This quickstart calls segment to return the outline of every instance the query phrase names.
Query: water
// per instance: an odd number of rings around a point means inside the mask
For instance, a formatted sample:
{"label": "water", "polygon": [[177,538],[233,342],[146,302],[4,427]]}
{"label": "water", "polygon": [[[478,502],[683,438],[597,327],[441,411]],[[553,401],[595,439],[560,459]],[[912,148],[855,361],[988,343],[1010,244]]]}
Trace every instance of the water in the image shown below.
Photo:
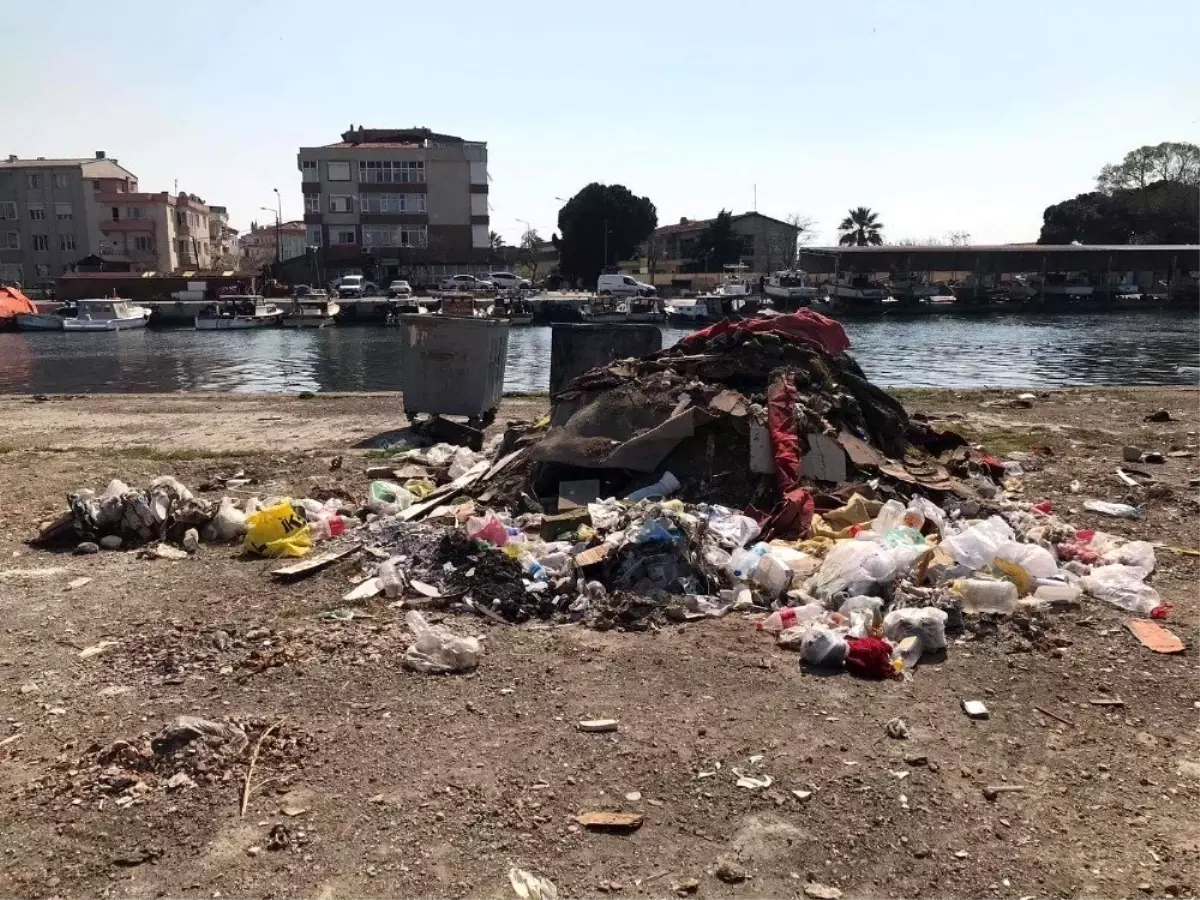
{"label": "water", "polygon": [[[278,329],[218,333],[189,330],[144,330],[112,334],[46,332],[0,334],[0,393],[235,391],[243,392],[390,391],[399,389],[399,329],[367,326],[313,330]],[[985,386],[1042,387],[1077,385],[1195,385],[1200,377],[1200,317],[1194,311],[1159,311],[1061,316],[1013,315],[982,317],[929,316],[921,319],[847,321],[853,353],[871,379],[882,386],[980,387]],[[511,330],[505,390],[520,392],[546,391],[548,385],[551,336],[548,326]],[[687,332],[664,327],[664,345],[672,344]]]}

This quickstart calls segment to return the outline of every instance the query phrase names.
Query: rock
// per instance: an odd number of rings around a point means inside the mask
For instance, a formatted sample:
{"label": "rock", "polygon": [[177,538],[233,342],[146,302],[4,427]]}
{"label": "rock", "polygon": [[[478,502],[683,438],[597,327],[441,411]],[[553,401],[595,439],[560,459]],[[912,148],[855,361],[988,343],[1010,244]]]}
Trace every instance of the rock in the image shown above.
{"label": "rock", "polygon": [[20,686],[20,693],[24,695],[27,694],[34,693],[40,690],[39,686],[34,682],[28,682]]}
{"label": "rock", "polygon": [[191,554],[196,553],[199,548],[200,540],[198,532],[195,528],[190,528],[185,533],[181,541],[181,546],[186,553]]}
{"label": "rock", "polygon": [[120,549],[123,543],[123,539],[118,535],[107,535],[99,539],[99,546],[106,550],[116,550]]}
{"label": "rock", "polygon": [[807,882],[804,888],[804,894],[809,897],[815,900],[838,900],[842,897],[842,893],[840,889],[815,882]]}
{"label": "rock", "polygon": [[722,857],[718,862],[714,875],[721,881],[728,884],[738,884],[743,882],[748,878],[748,874],[744,868],[735,861]]}
{"label": "rock", "polygon": [[900,740],[907,739],[909,735],[909,729],[906,722],[901,717],[895,717],[885,722],[885,732],[889,738]]}
{"label": "rock", "polygon": [[1164,408],[1160,408],[1144,417],[1144,421],[1155,423],[1164,423],[1174,421],[1169,411]]}
{"label": "rock", "polygon": [[176,790],[188,787],[194,787],[195,783],[186,772],[177,772],[168,780],[166,785],[168,790]]}
{"label": "rock", "polygon": [[180,560],[188,558],[188,554],[184,551],[165,543],[159,543],[151,547],[147,548],[140,553],[145,557],[172,560]]}
{"label": "rock", "polygon": [[100,550],[100,546],[94,542],[86,541],[80,543],[75,547],[73,552],[77,555],[86,555],[97,554]]}
{"label": "rock", "polygon": [[1125,462],[1140,462],[1142,458],[1142,452],[1140,448],[1130,445],[1122,447],[1122,456]]}
{"label": "rock", "polygon": [[631,791],[624,795],[626,800],[630,802],[639,802],[642,798],[642,794],[637,791]]}
{"label": "rock", "polygon": [[676,894],[683,896],[693,894],[699,889],[699,881],[694,878],[685,878],[676,883],[674,889]]}
{"label": "rock", "polygon": [[928,764],[928,757],[926,753],[922,752],[908,753],[904,758],[904,762],[908,765],[913,766],[924,766]]}
{"label": "rock", "polygon": [[618,730],[619,724],[618,720],[614,719],[596,719],[592,720],[583,720],[578,722],[577,727],[579,731],[586,733],[601,733],[614,732]]}
{"label": "rock", "polygon": [[1165,464],[1165,456],[1162,452],[1151,451],[1144,454],[1141,461],[1145,463],[1156,464]]}

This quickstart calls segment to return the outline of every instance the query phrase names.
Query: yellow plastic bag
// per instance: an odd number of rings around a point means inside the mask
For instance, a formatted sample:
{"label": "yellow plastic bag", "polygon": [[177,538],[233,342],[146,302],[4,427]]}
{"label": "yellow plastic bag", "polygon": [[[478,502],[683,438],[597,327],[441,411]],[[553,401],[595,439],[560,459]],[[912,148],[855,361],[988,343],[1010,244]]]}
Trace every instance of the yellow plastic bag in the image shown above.
{"label": "yellow plastic bag", "polygon": [[436,485],[430,480],[426,478],[413,478],[405,482],[403,487],[415,496],[419,502],[431,494],[436,490]]}
{"label": "yellow plastic bag", "polygon": [[285,557],[302,557],[308,554],[312,547],[312,531],[303,515],[294,509],[290,503],[285,502],[260,510],[247,518],[248,531],[244,543],[245,550],[256,555],[272,558]]}

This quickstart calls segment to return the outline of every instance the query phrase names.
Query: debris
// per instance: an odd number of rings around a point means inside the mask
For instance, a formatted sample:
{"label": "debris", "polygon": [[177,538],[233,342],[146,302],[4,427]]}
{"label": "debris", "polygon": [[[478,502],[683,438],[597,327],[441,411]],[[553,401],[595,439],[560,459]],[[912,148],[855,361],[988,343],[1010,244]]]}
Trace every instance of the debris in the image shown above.
{"label": "debris", "polygon": [[293,806],[289,805],[281,808],[280,813],[286,817],[293,818],[303,815],[309,812],[308,807]]}
{"label": "debris", "polygon": [[92,579],[88,577],[78,577],[68,583],[66,589],[70,591],[79,589],[91,582]]}
{"label": "debris", "polygon": [[1183,652],[1186,647],[1180,638],[1164,627],[1152,621],[1140,620],[1130,620],[1125,623],[1130,632],[1146,647],[1157,653],[1164,654],[1171,654]]}
{"label": "debris", "polygon": [[973,700],[962,700],[961,704],[964,711],[971,719],[985,719],[989,718],[989,712],[983,701]]}
{"label": "debris", "polygon": [[578,722],[577,727],[579,731],[587,733],[603,733],[614,732],[618,730],[619,722],[615,719],[595,719],[593,720],[582,720]]}
{"label": "debris", "polygon": [[514,891],[520,900],[557,900],[558,894],[557,889],[553,882],[528,871],[513,867],[509,872],[509,881]]}
{"label": "debris", "polygon": [[790,792],[800,801],[806,801],[812,797],[814,791],[799,789],[794,789]]}
{"label": "debris", "polygon": [[153,863],[162,856],[163,850],[156,848],[139,848],[132,851],[124,852],[113,857],[111,861],[113,865],[121,867],[135,867],[147,863]]}
{"label": "debris", "polygon": [[274,570],[270,573],[273,578],[285,581],[295,580],[305,577],[361,550],[361,543],[355,543],[347,547],[321,554],[310,559]]}
{"label": "debris", "polygon": [[288,849],[292,846],[291,832],[287,825],[280,823],[276,823],[270,830],[266,847],[267,851],[276,852]]}
{"label": "debris", "polygon": [[1147,451],[1142,458],[1142,462],[1149,464],[1165,464],[1166,457],[1163,453],[1155,451]]}
{"label": "debris", "polygon": [[895,717],[885,722],[885,732],[889,738],[901,740],[909,738],[909,729],[907,723],[901,717]]}
{"label": "debris", "polygon": [[369,599],[378,595],[383,592],[383,586],[379,577],[372,577],[365,580],[344,594],[342,598],[343,602],[355,602]]}
{"label": "debris", "polygon": [[102,549],[111,550],[116,550],[120,549],[123,543],[123,538],[118,535],[105,535],[99,539],[98,544]]}
{"label": "debris", "polygon": [[184,534],[180,546],[187,554],[194,554],[199,550],[200,538],[197,529],[193,528],[188,528]]}
{"label": "debris", "polygon": [[1124,446],[1122,449],[1122,458],[1127,462],[1141,462],[1143,451],[1139,448],[1135,446]]}
{"label": "debris", "polygon": [[150,547],[144,548],[139,552],[139,556],[143,558],[154,559],[164,559],[174,561],[188,559],[189,554],[185,551],[165,543],[160,542]]}
{"label": "debris", "polygon": [[757,790],[769,788],[773,783],[773,778],[769,775],[764,774],[758,777],[750,776],[745,774],[737,769],[731,769],[732,774],[736,777],[736,786],[746,789],[753,790]]}
{"label": "debris", "polygon": [[457,636],[444,627],[429,625],[419,612],[409,611],[405,620],[415,637],[414,643],[409,646],[404,657],[404,666],[424,674],[436,673],[440,674],[470,671],[476,667],[482,647],[476,638]]}
{"label": "debris", "polygon": [[261,733],[256,742],[249,763],[245,777],[240,810],[240,815],[244,818],[246,813],[252,788],[254,771],[264,740],[286,720],[281,719]]}
{"label": "debris", "polygon": [[819,883],[810,881],[804,885],[804,894],[808,897],[814,900],[839,900],[842,896],[842,891],[835,887],[829,886]]}
{"label": "debris", "polygon": [[990,801],[995,801],[1001,793],[1021,792],[1026,789],[1024,785],[1001,784],[996,785],[989,785],[982,788],[982,792],[985,798]]}
{"label": "debris", "polygon": [[624,796],[627,802],[637,802],[641,801],[642,797],[641,793],[637,791],[627,792]]}
{"label": "debris", "polygon": [[1155,423],[1164,423],[1174,421],[1171,414],[1166,408],[1160,408],[1144,417],[1144,422]]}
{"label": "debris", "polygon": [[98,553],[100,548],[97,543],[89,541],[85,541],[77,544],[73,552],[77,555],[89,555]]}
{"label": "debris", "polygon": [[714,874],[717,879],[728,884],[739,884],[746,881],[749,875],[744,867],[727,857],[722,857],[718,861]]}
{"label": "debris", "polygon": [[176,790],[189,787],[195,787],[195,783],[191,777],[185,772],[180,771],[176,773],[169,778],[166,785],[168,790]]}
{"label": "debris", "polygon": [[561,481],[558,486],[558,496],[557,511],[561,513],[574,509],[586,507],[588,503],[593,502],[599,498],[600,482],[597,478],[573,481]]}
{"label": "debris", "polygon": [[1040,706],[1034,705],[1032,708],[1036,711],[1050,718],[1070,727],[1075,727],[1075,724],[1069,719],[1047,710]]}
{"label": "debris", "polygon": [[922,752],[913,752],[905,755],[904,760],[905,764],[916,767],[928,765],[928,757],[926,753]]}
{"label": "debris", "polygon": [[1113,517],[1132,518],[1138,518],[1142,516],[1142,510],[1127,504],[1096,500],[1086,500],[1083,505],[1085,509]]}
{"label": "debris", "polygon": [[78,654],[81,659],[89,659],[99,655],[111,647],[120,645],[118,641],[113,641],[103,640],[96,644],[83,649]]}
{"label": "debris", "polygon": [[593,830],[626,832],[637,830],[644,823],[644,815],[640,813],[635,813],[600,811],[584,813],[576,817],[576,821],[584,827]]}
{"label": "debris", "polygon": [[1125,706],[1125,702],[1121,699],[1117,698],[1097,698],[1089,700],[1089,703],[1094,706],[1103,707],[1115,707],[1120,708]]}
{"label": "debris", "polygon": [[673,889],[676,894],[680,896],[685,896],[693,894],[698,891],[700,884],[699,880],[695,878],[684,878],[673,884]]}

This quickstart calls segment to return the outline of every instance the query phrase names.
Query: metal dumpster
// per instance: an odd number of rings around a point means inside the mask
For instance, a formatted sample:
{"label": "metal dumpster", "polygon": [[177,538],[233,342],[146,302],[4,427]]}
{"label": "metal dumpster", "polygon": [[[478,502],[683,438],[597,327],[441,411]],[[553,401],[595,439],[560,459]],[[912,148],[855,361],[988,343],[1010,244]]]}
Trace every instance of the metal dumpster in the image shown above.
{"label": "metal dumpster", "polygon": [[399,317],[402,346],[401,353],[401,379],[405,411],[410,418],[417,413],[466,416],[491,421],[501,400],[505,372],[509,325],[507,321],[426,314],[406,314]]}

